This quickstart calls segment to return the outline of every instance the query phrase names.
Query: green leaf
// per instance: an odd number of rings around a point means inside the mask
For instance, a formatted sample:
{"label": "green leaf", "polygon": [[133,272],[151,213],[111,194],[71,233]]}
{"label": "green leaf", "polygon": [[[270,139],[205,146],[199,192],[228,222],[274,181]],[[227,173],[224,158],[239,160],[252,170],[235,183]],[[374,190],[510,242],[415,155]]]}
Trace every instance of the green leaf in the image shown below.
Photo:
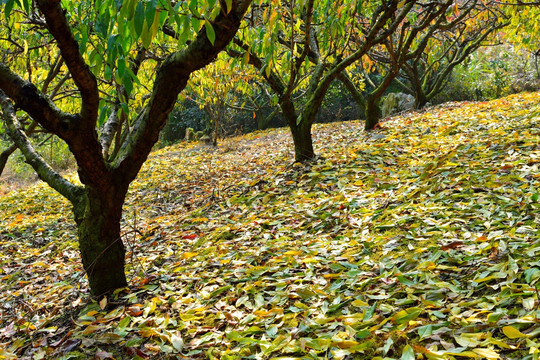
{"label": "green leaf", "polygon": [[395,314],[393,318],[394,322],[399,325],[415,319],[421,314],[422,310],[423,309],[417,308],[407,308],[409,309],[402,310]]}
{"label": "green leaf", "polygon": [[103,105],[100,110],[100,112],[98,120],[98,125],[101,126],[104,124],[106,117],[107,119],[108,113],[107,115],[108,110],[108,106],[107,105]]}
{"label": "green leaf", "polygon": [[531,201],[533,202],[537,202],[539,198],[539,194],[537,193],[533,194],[531,197]]}
{"label": "green leaf", "polygon": [[149,29],[151,27],[154,21],[156,10],[157,4],[157,0],[150,0],[147,4],[145,14],[145,19]]}
{"label": "green leaf", "polygon": [[232,10],[232,0],[225,0],[226,5],[227,9],[227,14],[231,12],[230,11]]}
{"label": "green leaf", "polygon": [[143,30],[144,20],[145,20],[144,16],[145,14],[144,7],[142,2],[138,2],[136,7],[134,21],[134,23],[135,31],[138,39],[140,37]]}
{"label": "green leaf", "polygon": [[15,1],[13,0],[8,0],[6,3],[4,11],[5,13],[5,17],[7,21],[8,19],[10,14],[14,6]]}
{"label": "green leaf", "polygon": [[213,291],[209,294],[209,298],[211,299],[229,290],[232,286],[231,285],[227,285]]}
{"label": "green leaf", "polygon": [[216,37],[214,30],[212,26],[208,20],[206,20],[205,23],[206,33],[209,40],[212,45],[214,45],[215,39],[215,35]]}
{"label": "green leaf", "polygon": [[196,17],[201,17],[198,8],[198,1],[196,0],[191,0],[189,6],[189,8],[192,14]]}
{"label": "green leaf", "polygon": [[127,328],[129,325],[132,319],[130,315],[126,316],[118,323],[118,328],[123,329]]}
{"label": "green leaf", "polygon": [[427,324],[429,325],[422,326],[418,328],[418,333],[421,339],[431,335],[432,333],[432,326],[431,324]]}
{"label": "green leaf", "polygon": [[104,13],[99,16],[95,26],[96,31],[104,38],[107,38],[108,36],[110,21],[110,16],[109,11],[105,11]]}
{"label": "green leaf", "polygon": [[406,345],[403,350],[400,360],[415,360],[415,356],[413,348],[409,345]]}
{"label": "green leaf", "polygon": [[529,268],[523,272],[524,276],[526,282],[530,284],[535,280],[537,280],[540,276],[540,270],[537,268]]}
{"label": "green leaf", "polygon": [[393,339],[390,337],[389,336],[383,348],[383,355],[386,355],[390,349],[391,347],[394,343]]}
{"label": "green leaf", "polygon": [[118,57],[117,63],[118,73],[120,77],[124,77],[125,72],[126,68],[126,62],[124,58],[125,57],[120,57],[119,59]]}
{"label": "green leaf", "polygon": [[126,71],[123,77],[122,78],[122,82],[126,92],[128,96],[130,95],[133,89],[133,79],[129,71]]}
{"label": "green leaf", "polygon": [[121,108],[123,113],[127,115],[128,113],[129,115],[129,109],[127,104],[123,102],[121,103],[120,104]]}
{"label": "green leaf", "polygon": [[372,317],[374,313],[376,308],[377,302],[374,302],[372,305],[366,312],[363,319],[364,322],[369,321]]}
{"label": "green leaf", "polygon": [[112,79],[112,70],[110,66],[109,65],[105,65],[104,78],[109,81]]}

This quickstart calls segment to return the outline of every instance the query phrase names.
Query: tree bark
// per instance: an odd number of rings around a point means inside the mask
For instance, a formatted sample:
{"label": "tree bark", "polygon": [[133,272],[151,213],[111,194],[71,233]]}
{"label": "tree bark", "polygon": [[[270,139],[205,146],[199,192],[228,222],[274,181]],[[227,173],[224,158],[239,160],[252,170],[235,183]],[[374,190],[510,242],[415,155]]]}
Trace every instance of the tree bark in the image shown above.
{"label": "tree bark", "polygon": [[375,129],[375,128],[379,122],[380,117],[380,113],[379,98],[374,98],[372,97],[366,100],[365,115],[366,118],[365,123],[365,130],[368,131]]}
{"label": "tree bark", "polygon": [[421,109],[427,105],[428,100],[423,90],[419,89],[421,90],[415,93],[415,109]]}
{"label": "tree bark", "polygon": [[303,120],[300,124],[291,126],[290,127],[293,139],[295,151],[295,162],[305,163],[311,160],[315,157],[313,146],[311,130],[311,123]]}
{"label": "tree bark", "polygon": [[[126,287],[127,283],[124,271],[125,259],[125,249],[121,237],[120,223],[123,203],[125,198],[126,190],[113,187],[107,191],[93,189],[86,187],[86,198],[81,205],[84,209],[75,209],[76,221],[78,225],[78,231],[79,245],[83,266],[87,274],[92,296],[100,296],[108,294],[119,288]],[[77,213],[82,213],[83,217],[78,217]]]}
{"label": "tree bark", "polygon": [[360,91],[356,87],[356,86],[349,77],[346,72],[341,72],[337,77],[338,81],[339,79],[350,93],[358,108],[358,119],[361,119],[363,116],[363,110],[365,107],[365,100]]}

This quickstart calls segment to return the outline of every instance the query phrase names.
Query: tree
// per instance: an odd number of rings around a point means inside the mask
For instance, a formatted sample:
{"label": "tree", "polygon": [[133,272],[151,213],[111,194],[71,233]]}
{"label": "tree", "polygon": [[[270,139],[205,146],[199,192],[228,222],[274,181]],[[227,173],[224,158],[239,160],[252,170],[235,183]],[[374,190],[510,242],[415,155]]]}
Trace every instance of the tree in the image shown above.
{"label": "tree", "polygon": [[[76,92],[68,102],[54,102],[35,85],[39,80],[29,81],[19,75],[21,60],[8,56],[15,45],[3,41],[1,50],[4,61],[0,66],[0,99],[3,116],[10,136],[40,177],[71,202],[78,231],[79,244],[83,265],[88,277],[91,293],[96,296],[109,293],[127,285],[124,269],[125,251],[120,232],[122,209],[128,188],[148,156],[180,93],[185,88],[191,73],[210,63],[234,36],[251,1],[245,0],[219,1],[219,7],[212,0],[187,3],[158,2],[154,0],[142,2],[130,0],[119,1],[105,0],[90,3],[53,0],[40,0],[34,3],[25,0],[15,9],[13,0],[4,5],[5,25],[15,32],[26,36],[33,41],[47,43],[47,50],[60,53],[71,81],[64,86],[73,86]],[[22,128],[18,118],[24,113],[44,128],[67,143],[76,160],[81,185],[76,185],[54,171],[33,148]],[[166,41],[162,31],[172,26],[180,35],[176,42]],[[39,67],[39,54],[28,50],[26,61]]]}
{"label": "tree", "polygon": [[483,46],[489,45],[490,36],[509,24],[501,10],[492,5],[489,9],[482,4],[470,9],[466,9],[462,12],[467,14],[467,18],[446,31],[439,32],[430,39],[424,51],[417,53],[416,57],[405,63],[401,69],[404,77],[409,84],[405,85],[409,92],[415,95],[415,108],[422,108],[438,94],[448,80],[454,68],[466,60],[468,56]]}
{"label": "tree", "polygon": [[[471,22],[483,20],[486,15],[495,25],[499,23],[499,14],[489,9],[494,5],[475,0],[469,0],[457,2],[443,0],[417,4],[402,21],[395,32],[390,35],[381,45],[373,48],[363,60],[364,77],[371,88],[364,94],[360,94],[365,107],[365,129],[370,130],[375,128],[380,118],[380,100],[386,91],[402,70],[411,78],[415,78],[421,70],[418,64],[432,44],[439,38],[443,38],[450,33],[457,33]],[[435,95],[453,67],[458,64],[452,64],[450,68],[441,73],[443,79],[441,84],[434,88],[431,97]],[[422,98],[421,85],[411,91]],[[479,38],[480,43],[489,33],[482,32]],[[472,51],[481,44],[476,44],[466,51]],[[376,75],[371,74],[366,70],[371,68]],[[428,100],[420,99],[424,104]]]}
{"label": "tree", "polygon": [[229,50],[229,54],[256,68],[260,76],[264,78],[272,90],[291,131],[294,143],[296,161],[303,162],[313,159],[315,155],[312,142],[311,129],[325,95],[331,84],[343,71],[363,57],[372,47],[383,42],[398,26],[417,1],[413,0],[366,1],[350,0],[340,2],[338,6],[333,2],[318,0],[310,0],[303,2],[291,1],[280,7],[278,0],[268,0],[253,8],[247,19],[249,27],[240,32],[234,42],[235,48]]}
{"label": "tree", "polygon": [[220,57],[214,62],[194,75],[188,89],[192,96],[186,95],[191,100],[195,101],[208,115],[210,122],[207,127],[207,131],[213,146],[217,146],[217,141],[227,116],[227,110],[233,106],[241,110],[242,106],[235,106],[241,96],[249,97],[249,92],[253,89],[248,85],[252,74],[248,74],[245,70],[238,67],[238,64],[233,63],[229,57]]}

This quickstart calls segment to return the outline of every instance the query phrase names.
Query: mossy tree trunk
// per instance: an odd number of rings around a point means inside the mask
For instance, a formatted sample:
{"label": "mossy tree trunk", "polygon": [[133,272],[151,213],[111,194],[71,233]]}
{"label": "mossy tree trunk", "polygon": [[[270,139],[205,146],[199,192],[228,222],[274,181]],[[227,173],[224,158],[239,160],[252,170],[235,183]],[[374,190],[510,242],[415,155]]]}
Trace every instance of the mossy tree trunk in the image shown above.
{"label": "mossy tree trunk", "polygon": [[426,94],[422,90],[420,91],[415,93],[415,105],[414,103],[415,109],[421,109],[425,107],[428,102],[428,100]]}
{"label": "mossy tree trunk", "polygon": [[375,129],[379,121],[381,112],[379,104],[380,97],[371,97],[366,100],[365,106],[365,118],[366,116],[365,124],[365,130],[368,131]]}
{"label": "mossy tree trunk", "polygon": [[120,190],[112,187],[108,190],[102,191],[86,188],[85,201],[82,201],[80,206],[85,208],[78,211],[83,214],[81,218],[77,218],[79,245],[83,266],[87,274],[92,294],[96,296],[110,293],[119,288],[127,286],[124,268],[125,264],[125,248],[121,238],[121,231],[120,224],[122,213],[122,207],[126,194],[125,185]]}
{"label": "mossy tree trunk", "polygon": [[311,122],[303,121],[298,124],[290,125],[292,135],[294,144],[295,156],[295,161],[303,163],[308,161],[314,158],[315,156],[313,145],[311,129]]}

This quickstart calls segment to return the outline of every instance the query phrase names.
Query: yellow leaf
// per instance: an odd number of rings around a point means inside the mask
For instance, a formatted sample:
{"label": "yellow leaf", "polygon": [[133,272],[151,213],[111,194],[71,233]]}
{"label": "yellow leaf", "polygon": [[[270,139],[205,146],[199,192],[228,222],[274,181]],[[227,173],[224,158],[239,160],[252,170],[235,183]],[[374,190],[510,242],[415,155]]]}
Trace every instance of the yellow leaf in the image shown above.
{"label": "yellow leaf", "polygon": [[528,337],[528,335],[522,333],[517,329],[511,326],[506,326],[502,328],[503,333],[509,338],[512,339],[520,338],[524,337]]}
{"label": "yellow leaf", "polygon": [[489,360],[494,359],[500,359],[500,356],[494,350],[486,348],[476,348],[472,350],[472,351],[481,356]]}
{"label": "yellow leaf", "polygon": [[103,298],[100,302],[99,300],[99,305],[102,311],[103,310],[104,310],[107,304],[107,297],[103,297]]}
{"label": "yellow leaf", "polygon": [[480,344],[480,340],[483,338],[485,334],[481,333],[465,333],[458,336],[454,336],[455,339],[458,344],[463,347],[474,347],[479,345]]}
{"label": "yellow leaf", "polygon": [[288,250],[290,251],[286,251],[283,255],[293,255],[293,256],[302,254],[302,251],[294,250]]}
{"label": "yellow leaf", "polygon": [[333,343],[342,349],[347,349],[352,347],[358,345],[358,342],[353,340],[343,340],[341,341]]}
{"label": "yellow leaf", "polygon": [[358,300],[354,300],[351,304],[356,307],[361,307],[363,306],[366,307],[370,305],[366,302],[362,300],[356,299]]}
{"label": "yellow leaf", "polygon": [[185,259],[189,259],[199,254],[195,252],[186,252],[182,254],[182,258]]}

